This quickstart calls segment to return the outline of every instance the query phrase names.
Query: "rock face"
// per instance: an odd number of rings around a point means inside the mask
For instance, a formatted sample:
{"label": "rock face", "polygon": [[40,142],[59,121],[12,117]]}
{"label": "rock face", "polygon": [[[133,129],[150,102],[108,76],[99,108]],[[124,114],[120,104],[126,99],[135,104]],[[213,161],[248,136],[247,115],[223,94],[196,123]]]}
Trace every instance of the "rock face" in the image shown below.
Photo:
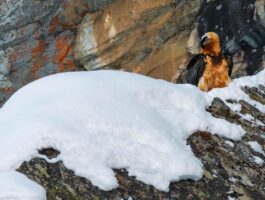
{"label": "rock face", "polygon": [[[265,145],[265,114],[258,110],[255,106],[243,101],[236,102],[231,99],[224,102],[220,99],[216,98],[207,110],[214,116],[241,125],[247,133],[241,141],[233,142],[206,132],[198,132],[192,135],[188,141],[192,148],[195,155],[201,159],[204,165],[204,175],[202,179],[196,182],[188,180],[170,184],[170,191],[166,193],[157,190],[151,186],[142,183],[129,176],[125,170],[116,170],[116,176],[119,182],[119,188],[109,192],[101,191],[84,178],[76,176],[71,170],[66,169],[64,165],[61,161],[54,163],[48,163],[44,158],[35,158],[28,162],[24,162],[17,170],[23,173],[44,187],[47,191],[48,200],[61,199],[76,199],[80,200],[85,199],[130,199],[159,199],[163,200],[170,199],[219,199],[227,200],[229,197],[241,200],[248,199],[265,199],[265,173],[264,162],[257,162],[259,159],[265,160],[265,154],[259,153],[253,150],[248,143],[250,141],[257,141],[264,149]],[[246,87],[242,88],[253,100],[265,105],[265,87],[261,86],[258,88],[252,88]],[[49,158],[54,158],[61,152],[48,148],[38,152],[42,155],[46,155]],[[229,102],[233,104],[237,103],[241,104],[241,108],[240,112],[234,112],[225,104]],[[241,114],[252,116],[247,118],[242,117]]]}
{"label": "rock face", "polygon": [[188,1],[156,0],[140,1],[116,1],[103,10],[104,12],[92,13],[88,13],[80,25],[75,46],[75,59],[88,70],[112,68],[135,72],[158,78],[174,81],[181,75],[191,56],[189,52],[195,54],[199,52],[198,45],[199,39],[205,32],[212,31],[218,32],[223,42],[223,50],[235,55],[234,58],[235,65],[233,77],[243,76],[249,74],[254,74],[264,65],[265,24],[264,1],[246,1],[236,0],[231,3],[231,1]]}
{"label": "rock face", "polygon": [[0,102],[4,102],[11,94],[24,85],[38,78],[63,71],[106,69],[116,69],[130,71],[174,82],[176,79],[181,82],[183,72],[192,54],[198,53],[198,40],[205,31],[218,31],[223,41],[223,47],[234,54],[235,67],[233,77],[242,76],[248,74],[253,74],[260,70],[264,64],[265,6],[264,0],[236,0],[232,3],[228,0],[206,0],[202,1],[184,0],[101,0],[60,0],[56,1],[48,0],[43,1],[37,0],[0,0]]}
{"label": "rock face", "polygon": [[43,1],[39,0],[0,0],[0,102],[4,102],[12,93],[24,85],[38,78],[59,72],[68,71],[80,70],[74,59],[72,48],[75,42],[77,27],[87,12],[91,12],[103,8],[109,1],[103,0],[99,1],[89,0],[47,0]]}
{"label": "rock face", "polygon": [[190,32],[194,26],[196,20],[196,16],[200,7],[200,1],[194,1],[188,0],[184,2],[177,2],[170,0],[149,0],[145,1],[137,0],[135,1],[126,0],[122,1],[116,1],[102,11],[92,14],[88,13],[79,27],[75,48],[75,57],[87,70],[111,68],[125,70],[143,74],[158,78],[162,78],[170,81],[176,72],[176,67],[181,64],[181,60],[187,52],[185,48]]}
{"label": "rock face", "polygon": [[[233,77],[243,76],[247,74],[254,74],[265,66],[264,48],[265,38],[265,0],[204,0],[200,1],[188,0],[51,0],[0,0],[0,106],[4,103],[12,93],[24,85],[38,78],[59,72],[81,70],[114,69],[130,71],[170,81],[185,82],[185,68],[192,55],[199,52],[198,43],[200,37],[207,31],[215,31],[219,33],[223,42],[223,49],[234,55],[234,66]],[[264,164],[260,165],[254,162],[258,157],[265,159],[264,155],[254,152],[246,142],[253,140],[258,141],[265,149],[265,127],[256,121],[265,122],[265,114],[246,102],[240,101],[242,114],[248,114],[253,117],[254,121],[241,118],[239,113],[233,113],[222,100],[216,99],[208,110],[215,116],[223,118],[231,122],[240,124],[248,133],[242,141],[232,143],[216,136],[199,132],[194,134],[189,140],[195,154],[203,161],[205,169],[205,176],[199,182],[183,181],[172,184],[168,193],[163,193],[128,176],[125,170],[117,170],[117,177],[120,183],[120,188],[110,192],[104,192],[93,186],[85,179],[75,176],[73,172],[65,168],[62,162],[51,164],[40,158],[36,158],[23,164],[18,170],[42,185],[47,189],[48,199],[116,199],[132,197],[134,199],[226,199],[230,196],[240,199],[265,199],[265,180]],[[250,97],[264,105],[265,99],[265,90],[263,85],[258,88],[242,88]],[[49,156],[55,156],[60,153],[50,149],[39,152]],[[232,99],[227,101],[235,103]]]}

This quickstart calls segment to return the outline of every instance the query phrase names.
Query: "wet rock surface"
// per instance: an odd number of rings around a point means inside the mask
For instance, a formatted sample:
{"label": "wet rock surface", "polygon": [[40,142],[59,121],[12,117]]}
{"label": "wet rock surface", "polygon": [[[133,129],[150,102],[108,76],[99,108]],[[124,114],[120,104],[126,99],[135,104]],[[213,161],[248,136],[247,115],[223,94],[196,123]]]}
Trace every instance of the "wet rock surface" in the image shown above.
{"label": "wet rock surface", "polygon": [[[256,141],[265,149],[265,114],[256,108],[255,102],[265,105],[265,93],[264,86],[259,86],[259,88],[253,88],[245,87],[241,89],[254,100],[253,105],[244,101],[237,101],[229,99],[225,102],[216,97],[208,110],[213,116],[241,125],[247,134],[239,141],[233,141],[204,132],[199,131],[193,134],[188,140],[188,144],[190,144],[195,155],[201,159],[204,165],[204,175],[202,179],[196,182],[189,180],[171,183],[169,192],[162,192],[157,190],[153,187],[138,181],[133,177],[128,176],[126,170],[120,169],[115,171],[119,184],[118,188],[110,192],[103,191],[94,186],[87,180],[81,177],[76,176],[71,170],[67,169],[61,161],[50,163],[42,158],[35,158],[28,162],[24,162],[17,170],[25,174],[31,179],[37,182],[47,190],[47,194],[48,200],[59,199],[130,199],[196,199],[220,199],[227,200],[229,197],[237,199],[265,199],[265,170],[264,166],[265,156],[253,150],[247,142]],[[44,155],[50,158],[59,156],[59,152],[51,148],[47,148],[39,151]],[[230,109],[229,104],[241,104],[241,111],[235,112]],[[258,157],[263,162],[257,162]]]}

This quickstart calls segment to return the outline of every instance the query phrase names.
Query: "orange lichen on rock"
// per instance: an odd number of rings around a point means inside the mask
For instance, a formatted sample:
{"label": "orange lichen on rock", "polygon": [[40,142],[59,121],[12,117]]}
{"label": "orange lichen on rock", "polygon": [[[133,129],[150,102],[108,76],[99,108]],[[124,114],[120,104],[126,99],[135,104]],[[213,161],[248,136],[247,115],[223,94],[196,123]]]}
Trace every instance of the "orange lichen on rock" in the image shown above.
{"label": "orange lichen on rock", "polygon": [[48,60],[49,59],[47,55],[45,55],[46,48],[46,44],[44,40],[39,40],[37,45],[33,48],[31,50],[32,59],[29,76],[31,80],[32,79],[38,79],[39,77],[39,72],[43,66]]}
{"label": "orange lichen on rock", "polygon": [[58,16],[55,16],[52,20],[49,27],[49,32],[51,33],[55,33],[56,32],[58,25],[59,27],[60,21]]}
{"label": "orange lichen on rock", "polygon": [[55,39],[57,40],[55,42],[56,52],[54,56],[54,63],[63,63],[63,62],[68,55],[72,47],[72,41],[73,39],[68,36],[61,36]]}
{"label": "orange lichen on rock", "polygon": [[46,46],[45,41],[41,40],[39,42],[38,40],[38,45],[31,50],[32,57],[35,57],[43,54],[45,50]]}
{"label": "orange lichen on rock", "polygon": [[59,72],[72,71],[74,71],[76,69],[76,65],[74,61],[72,60],[67,60],[65,61],[61,64],[59,64],[58,69]]}
{"label": "orange lichen on rock", "polygon": [[57,70],[60,72],[68,71],[72,71],[76,69],[76,64],[73,58],[73,53],[72,49],[73,43],[73,37],[65,36],[61,36],[57,38],[55,44],[56,51],[53,60],[53,62],[58,65]]}

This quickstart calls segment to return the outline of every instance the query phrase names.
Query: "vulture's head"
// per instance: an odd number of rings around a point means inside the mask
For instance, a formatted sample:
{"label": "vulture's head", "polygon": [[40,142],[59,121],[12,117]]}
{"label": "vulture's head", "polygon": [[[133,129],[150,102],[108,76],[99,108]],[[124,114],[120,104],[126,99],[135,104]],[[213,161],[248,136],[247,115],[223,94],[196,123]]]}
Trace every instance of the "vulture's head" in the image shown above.
{"label": "vulture's head", "polygon": [[202,36],[201,39],[200,43],[201,49],[201,53],[213,56],[218,56],[221,52],[221,50],[220,39],[217,33],[213,32],[208,32]]}

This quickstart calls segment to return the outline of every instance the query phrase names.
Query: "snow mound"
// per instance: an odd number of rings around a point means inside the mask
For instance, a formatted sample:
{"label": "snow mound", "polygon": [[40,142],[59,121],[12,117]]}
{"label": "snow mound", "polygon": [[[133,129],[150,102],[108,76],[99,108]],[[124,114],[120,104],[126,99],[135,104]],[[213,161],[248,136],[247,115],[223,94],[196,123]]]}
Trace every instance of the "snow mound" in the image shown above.
{"label": "snow mound", "polygon": [[[186,141],[191,134],[198,130],[211,132],[230,139],[239,140],[244,134],[243,129],[237,125],[231,124],[224,120],[213,118],[205,109],[211,102],[217,91],[207,94],[190,85],[178,85],[130,73],[113,71],[98,71],[94,72],[75,72],[58,74],[44,78],[29,84],[15,93],[0,111],[0,155],[5,155],[0,158],[0,173],[15,169],[24,161],[37,156],[37,149],[51,147],[58,149],[61,153],[59,157],[64,163],[67,168],[74,170],[77,175],[84,177],[103,190],[110,190],[119,186],[112,168],[126,168],[130,175],[145,183],[150,184],[161,190],[167,191],[170,182],[185,179],[199,180],[202,176],[202,162],[195,157]],[[242,86],[239,83],[221,91],[227,95]],[[242,83],[248,85],[248,80],[255,80],[255,78],[246,78]],[[237,96],[246,98],[243,93]]]}
{"label": "snow mound", "polygon": [[4,173],[0,173],[0,199],[3,200],[46,200],[46,193],[44,189],[42,187],[28,179],[27,177],[17,172],[6,172]]}

